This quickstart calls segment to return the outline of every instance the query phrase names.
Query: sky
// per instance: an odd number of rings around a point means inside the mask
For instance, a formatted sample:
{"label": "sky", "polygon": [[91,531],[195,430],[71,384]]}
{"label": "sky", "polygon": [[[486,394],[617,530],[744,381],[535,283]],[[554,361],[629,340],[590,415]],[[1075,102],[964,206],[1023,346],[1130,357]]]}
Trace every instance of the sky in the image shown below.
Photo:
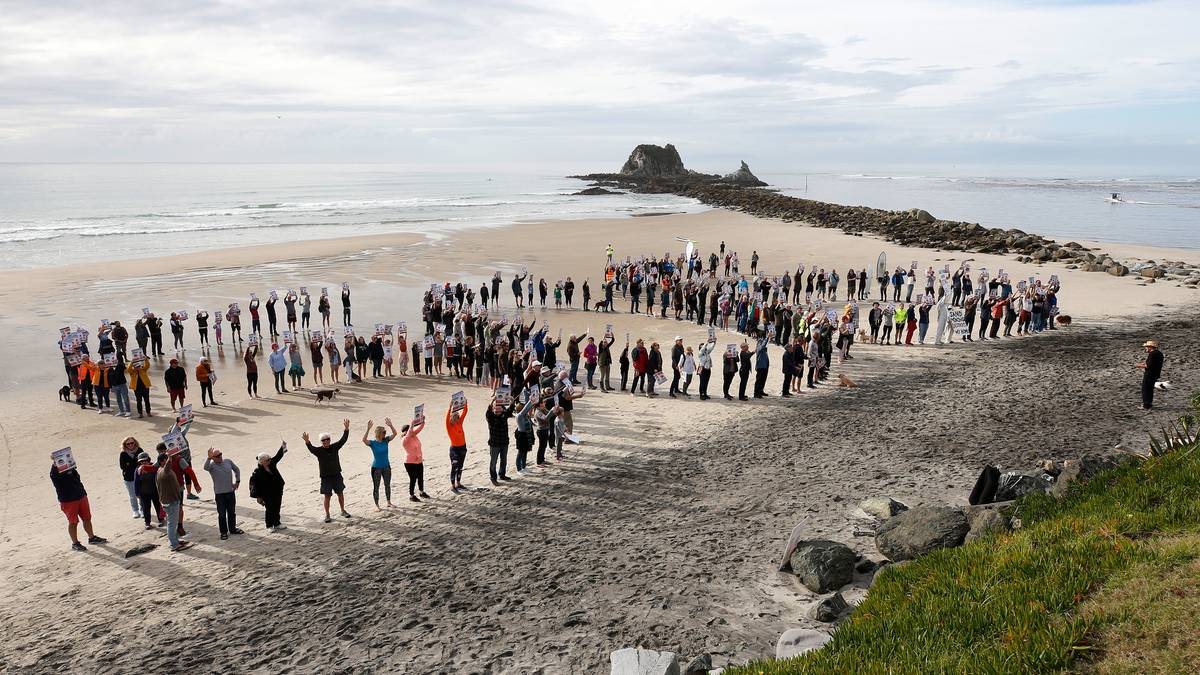
{"label": "sky", "polygon": [[1032,175],[1200,175],[1200,3],[1195,0],[1127,1],[942,0],[766,1],[653,0],[589,2],[514,0],[411,2],[222,1],[0,0],[0,162],[390,162],[420,166],[479,165],[551,166],[580,171],[616,170],[636,143],[675,143],[689,167],[715,172],[736,169],[738,159],[774,171],[890,171]]}

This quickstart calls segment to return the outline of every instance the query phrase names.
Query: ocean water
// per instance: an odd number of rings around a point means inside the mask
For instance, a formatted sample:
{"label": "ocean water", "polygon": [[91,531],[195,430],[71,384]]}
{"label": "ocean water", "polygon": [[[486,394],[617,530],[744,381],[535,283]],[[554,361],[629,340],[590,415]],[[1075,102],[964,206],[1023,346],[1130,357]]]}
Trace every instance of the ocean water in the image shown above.
{"label": "ocean water", "polygon": [[572,196],[586,184],[552,174],[469,171],[418,171],[389,165],[49,164],[0,164],[0,253],[11,267],[42,267],[78,262],[124,259],[274,242],[402,232],[448,232],[467,227],[503,225],[519,221],[629,216],[639,213],[704,211],[695,200],[668,195]]}
{"label": "ocean water", "polygon": [[[1014,178],[903,176],[825,173],[763,173],[758,175],[786,194],[822,201],[895,210],[922,208],[939,218],[979,223],[987,227],[1016,228],[1064,242],[1079,239],[1181,248],[1200,248],[1200,179],[1192,177],[1123,178]],[[1108,202],[1112,192],[1118,192],[1123,203]]]}
{"label": "ocean water", "polygon": [[[694,200],[668,195],[573,196],[585,183],[563,177],[567,171],[534,172],[465,170],[421,171],[390,165],[0,164],[0,252],[10,268],[44,267],[75,262],[106,261],[274,242],[402,232],[443,233],[465,228],[534,220],[630,216],[638,213],[702,211],[706,208]],[[938,217],[1006,228],[1014,227],[1062,240],[1084,239],[1200,249],[1200,178],[1043,179],[858,175],[764,171],[759,176],[786,194],[839,203],[891,209],[924,208]],[[1105,201],[1111,192],[1121,193],[1124,204]]]}

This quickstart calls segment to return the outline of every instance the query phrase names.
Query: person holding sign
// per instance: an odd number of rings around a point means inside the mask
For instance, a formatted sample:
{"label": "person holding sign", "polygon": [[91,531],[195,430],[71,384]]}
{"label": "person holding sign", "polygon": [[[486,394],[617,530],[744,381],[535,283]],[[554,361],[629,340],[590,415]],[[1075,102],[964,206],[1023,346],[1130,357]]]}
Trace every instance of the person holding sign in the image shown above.
{"label": "person holding sign", "polygon": [[1158,343],[1152,339],[1144,343],[1143,347],[1146,351],[1146,357],[1145,361],[1136,365],[1137,368],[1143,370],[1143,379],[1141,385],[1142,404],[1140,409],[1148,411],[1152,409],[1155,385],[1161,374],[1162,367],[1165,359],[1162,353],[1158,348]]}
{"label": "person holding sign", "polygon": [[330,327],[330,303],[327,293],[323,290],[318,302],[318,310],[322,317],[322,328],[327,331]]}
{"label": "person holding sign", "polygon": [[271,352],[268,358],[268,363],[274,378],[274,383],[277,393],[282,394],[288,391],[285,387],[285,372],[287,368],[286,349],[281,347],[276,343],[271,344]]}
{"label": "person holding sign", "polygon": [[423,404],[418,407],[418,412],[411,423],[402,427],[401,432],[403,434],[401,444],[405,452],[404,466],[409,479],[410,501],[420,502],[415,490],[419,490],[420,497],[428,499],[431,497],[424,491],[424,472],[422,446],[418,436],[425,426]]}
{"label": "person holding sign", "polygon": [[313,446],[310,442],[310,438],[307,432],[302,432],[302,437],[310,453],[317,458],[320,477],[320,492],[323,496],[323,502],[325,513],[325,523],[333,522],[330,513],[330,504],[332,495],[336,494],[341,514],[345,518],[351,518],[351,514],[346,511],[344,503],[344,482],[338,453],[348,439],[350,423],[349,419],[343,419],[344,430],[340,439],[336,442],[331,442],[331,433],[322,433],[320,437],[321,446]]}
{"label": "person holding sign", "polygon": [[[373,427],[373,421],[369,420],[362,438],[363,444],[370,448],[372,455],[372,461],[370,469],[373,487],[373,498],[377,512],[382,510],[379,504],[379,487],[381,480],[384,484],[386,507],[394,508],[391,498],[391,470],[389,456],[389,444],[398,434],[389,417],[383,421],[392,432],[389,436],[383,426]],[[374,438],[370,438],[372,427],[374,431]]]}
{"label": "person holding sign", "polygon": [[352,327],[351,318],[350,290],[348,282],[343,282],[341,294],[341,302],[343,309],[343,318],[344,326],[348,327]]}
{"label": "person holding sign", "polygon": [[213,406],[217,405],[213,396],[213,385],[216,380],[216,376],[210,361],[207,357],[203,357],[197,366],[195,372],[196,378],[200,386],[201,392],[202,403],[206,408],[210,402]]}
{"label": "person holding sign", "polygon": [[[50,471],[50,479],[55,488],[60,507],[68,521],[68,532],[72,542],[72,549],[76,551],[87,551],[86,547],[80,543],[78,536],[78,525],[81,519],[90,544],[104,544],[107,540],[95,534],[91,520],[90,504],[72,455],[67,447],[62,463],[53,462]],[[64,451],[58,451],[55,455]]]}
{"label": "person holding sign", "polygon": [[489,465],[489,473],[492,485],[499,486],[498,480],[511,480],[507,475],[508,431],[508,419],[514,415],[514,406],[510,403],[506,405],[498,394],[485,413],[488,429],[488,443],[490,456]]}
{"label": "person holding sign", "polygon": [[[699,368],[699,394],[700,400],[709,400],[709,396],[707,392],[713,366],[711,355],[716,345],[716,341],[715,334],[710,331],[708,341],[699,346],[698,366]],[[687,387],[685,384],[685,394]]]}
{"label": "person holding sign", "polygon": [[450,473],[451,490],[457,494],[462,489],[461,478],[467,450],[463,421],[469,409],[465,396],[460,393],[452,398],[451,405],[446,412],[445,425],[450,441],[449,451],[451,464]]}

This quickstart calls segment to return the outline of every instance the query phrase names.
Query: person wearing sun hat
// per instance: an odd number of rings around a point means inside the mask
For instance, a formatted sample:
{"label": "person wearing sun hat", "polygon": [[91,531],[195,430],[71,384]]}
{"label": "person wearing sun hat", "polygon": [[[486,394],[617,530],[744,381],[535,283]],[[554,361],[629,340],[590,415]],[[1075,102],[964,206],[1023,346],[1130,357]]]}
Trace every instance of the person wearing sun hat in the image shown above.
{"label": "person wearing sun hat", "polygon": [[1141,410],[1152,410],[1155,384],[1159,379],[1164,361],[1164,356],[1158,348],[1158,341],[1148,340],[1142,344],[1146,351],[1146,360],[1142,363],[1137,364],[1136,367],[1143,370],[1143,379],[1141,388],[1142,402]]}

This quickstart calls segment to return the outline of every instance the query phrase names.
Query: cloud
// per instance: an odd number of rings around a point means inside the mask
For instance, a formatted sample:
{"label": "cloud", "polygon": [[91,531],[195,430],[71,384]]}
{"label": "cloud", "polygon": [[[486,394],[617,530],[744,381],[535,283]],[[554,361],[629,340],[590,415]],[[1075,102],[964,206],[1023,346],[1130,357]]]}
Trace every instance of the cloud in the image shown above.
{"label": "cloud", "polygon": [[[731,156],[779,166],[796,161],[835,162],[846,156],[884,163],[900,152],[929,154],[953,144],[1012,144],[1035,161],[1039,146],[1056,153],[1072,117],[1086,121],[1069,139],[1080,144],[1108,141],[1138,125],[1154,130],[1153,149],[1195,141],[1189,116],[1174,111],[1200,112],[1200,47],[1191,28],[1200,24],[1200,5],[1180,0],[1138,3],[885,1],[869,0],[849,6],[764,0],[733,10],[717,0],[610,1],[602,4],[507,0],[480,2],[231,2],[203,0],[188,3],[7,0],[0,30],[0,158],[22,161],[386,161],[495,161],[542,158],[616,161],[637,141],[674,140],[686,155],[716,162]],[[1121,111],[1121,115],[1094,115],[1096,109]]]}

